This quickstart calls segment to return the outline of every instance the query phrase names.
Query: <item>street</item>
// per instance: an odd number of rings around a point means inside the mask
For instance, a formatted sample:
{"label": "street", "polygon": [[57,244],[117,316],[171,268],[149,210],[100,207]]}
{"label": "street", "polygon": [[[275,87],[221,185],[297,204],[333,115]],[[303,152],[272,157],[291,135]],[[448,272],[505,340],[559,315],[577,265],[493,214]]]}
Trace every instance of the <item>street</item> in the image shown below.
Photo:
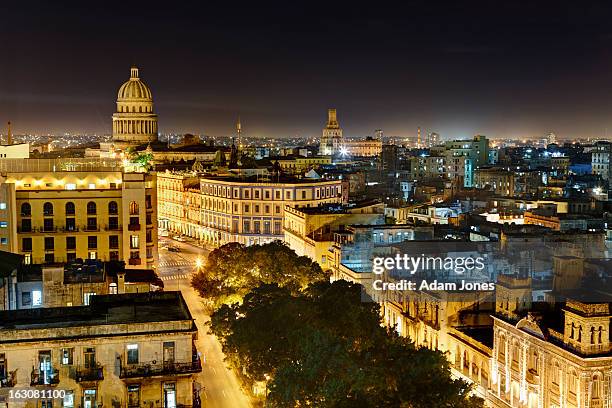
{"label": "street", "polygon": [[[246,408],[251,407],[248,397],[241,390],[239,381],[235,374],[226,367],[220,344],[215,336],[208,334],[208,328],[205,324],[209,318],[197,293],[190,287],[190,277],[196,266],[196,261],[199,257],[203,262],[210,251],[184,242],[179,242],[160,236],[159,245],[160,260],[157,273],[164,282],[165,290],[180,290],[186,302],[199,330],[197,348],[201,354],[203,370],[200,375],[199,382],[203,388],[201,392],[202,406],[208,408]],[[166,244],[179,248],[181,252],[174,252],[160,248]]]}

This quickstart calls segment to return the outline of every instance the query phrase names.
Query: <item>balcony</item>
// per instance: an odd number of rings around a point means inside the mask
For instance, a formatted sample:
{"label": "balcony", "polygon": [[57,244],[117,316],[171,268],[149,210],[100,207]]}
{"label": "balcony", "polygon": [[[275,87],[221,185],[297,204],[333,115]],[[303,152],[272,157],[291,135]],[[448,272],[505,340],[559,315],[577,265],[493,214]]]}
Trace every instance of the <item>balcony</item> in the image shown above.
{"label": "balcony", "polygon": [[51,370],[41,373],[41,371],[37,369],[33,369],[31,373],[31,386],[42,385],[55,385],[59,383],[59,370]]}
{"label": "balcony", "polygon": [[121,225],[117,224],[110,224],[105,227],[106,232],[107,231],[117,231],[121,230]]}
{"label": "balcony", "polygon": [[142,262],[141,258],[130,258],[129,261],[129,265],[141,265],[141,261]]}
{"label": "balcony", "polygon": [[9,374],[8,376],[0,377],[0,388],[10,388],[15,386],[16,382],[14,375]]}
{"label": "balcony", "polygon": [[172,362],[174,363],[145,363],[123,366],[121,367],[120,374],[120,378],[137,378],[158,376],[188,374],[197,373],[202,371],[201,360],[183,363]]}
{"label": "balcony", "polygon": [[141,228],[140,224],[128,224],[128,230],[131,231],[140,231],[141,229]]}
{"label": "balcony", "polygon": [[85,231],[92,232],[98,232],[100,231],[100,227],[97,225],[86,225],[84,228]]}
{"label": "balcony", "polygon": [[99,364],[95,367],[79,367],[76,369],[75,378],[76,382],[82,382],[99,381],[104,380],[103,369]]}

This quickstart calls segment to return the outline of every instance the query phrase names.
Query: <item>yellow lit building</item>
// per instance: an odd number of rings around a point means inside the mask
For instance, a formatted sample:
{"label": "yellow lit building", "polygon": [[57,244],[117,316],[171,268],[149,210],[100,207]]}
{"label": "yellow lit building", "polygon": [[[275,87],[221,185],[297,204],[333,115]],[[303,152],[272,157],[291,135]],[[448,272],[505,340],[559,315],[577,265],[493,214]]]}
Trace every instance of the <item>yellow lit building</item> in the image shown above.
{"label": "yellow lit building", "polygon": [[[125,172],[121,162],[108,159],[48,159],[12,160],[8,159],[0,162],[0,171],[3,175],[0,182],[7,209],[14,209],[15,217],[7,215],[6,221],[0,220],[0,244],[5,227],[8,235],[8,249],[24,255],[25,263],[40,264],[64,263],[76,259],[96,259],[104,261],[123,260],[128,268],[153,268],[157,261],[157,214],[156,175],[139,172]],[[3,210],[0,201],[0,217]]]}
{"label": "yellow lit building", "polygon": [[317,156],[313,157],[293,156],[283,157],[276,160],[283,172],[290,174],[302,174],[312,169],[315,169],[325,164],[331,164],[332,160],[331,156]]}
{"label": "yellow lit building", "polygon": [[195,345],[197,329],[180,292],[157,292],[93,297],[90,306],[49,308],[0,312],[0,381],[0,401],[12,390],[23,389],[54,390],[62,393],[58,399],[31,398],[9,403],[12,408],[61,406],[65,408],[90,407],[127,407],[154,406],[169,407],[194,406],[194,378],[202,369]]}
{"label": "yellow lit building", "polygon": [[204,242],[215,247],[230,242],[239,242],[247,245],[264,243],[284,238],[283,225],[285,207],[315,207],[323,204],[342,203],[342,180],[312,180],[298,179],[262,180],[255,177],[249,178],[225,177],[207,177],[201,179],[202,232]]}
{"label": "yellow lit building", "polygon": [[201,216],[201,203],[202,197],[200,193],[200,181],[198,176],[191,173],[166,171],[157,174],[158,217],[159,221],[159,227],[173,233],[184,235],[200,240],[203,235],[200,218]]}

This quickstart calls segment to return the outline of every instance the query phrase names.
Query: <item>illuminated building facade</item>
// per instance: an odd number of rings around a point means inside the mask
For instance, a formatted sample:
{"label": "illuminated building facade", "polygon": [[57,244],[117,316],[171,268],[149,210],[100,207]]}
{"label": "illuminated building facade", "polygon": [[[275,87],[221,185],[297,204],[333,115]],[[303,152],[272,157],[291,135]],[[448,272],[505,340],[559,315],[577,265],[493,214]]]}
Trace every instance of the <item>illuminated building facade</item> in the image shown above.
{"label": "illuminated building facade", "polygon": [[35,399],[38,405],[31,405],[34,399],[11,402],[10,407],[51,406],[57,405],[66,408],[110,406],[127,407],[153,406],[176,407],[194,405],[194,378],[202,369],[195,345],[197,329],[182,296],[177,291],[100,296],[94,296],[89,306],[17,310],[0,312],[0,335],[3,341],[0,347],[0,396],[6,398],[11,390],[24,389],[39,389],[60,390],[64,392],[59,399]]}
{"label": "illuminated building facade", "polygon": [[207,177],[200,180],[202,197],[201,202],[202,213],[203,241],[208,245],[219,246],[229,242],[239,242],[247,245],[263,243],[278,239],[283,240],[283,223],[285,206],[296,207],[315,207],[322,204],[341,203],[343,199],[343,185],[341,180],[307,180],[303,179],[259,180],[255,177],[244,179],[233,177]]}
{"label": "illuminated building facade", "polygon": [[130,71],[130,78],[119,89],[117,99],[117,111],[113,114],[112,133],[114,147],[123,150],[126,148],[157,141],[158,128],[157,127],[157,116],[153,110],[153,102],[151,90],[139,77],[139,72],[137,67],[132,67]]}
{"label": "illuminated building facade", "polygon": [[338,153],[343,145],[343,133],[337,120],[336,109],[328,109],[328,120],[326,126],[323,130],[320,142],[319,155],[333,155]]}
{"label": "illuminated building facade", "polygon": [[124,260],[127,268],[153,268],[157,260],[157,215],[156,176],[150,173],[126,172],[120,161],[92,159],[68,159],[10,160],[0,162],[0,170],[3,175],[0,184],[4,202],[0,202],[0,208],[6,205],[6,210],[0,210],[7,218],[0,221],[0,230],[7,237],[6,248],[24,256],[25,263],[38,264],[65,263],[79,258],[105,261]]}

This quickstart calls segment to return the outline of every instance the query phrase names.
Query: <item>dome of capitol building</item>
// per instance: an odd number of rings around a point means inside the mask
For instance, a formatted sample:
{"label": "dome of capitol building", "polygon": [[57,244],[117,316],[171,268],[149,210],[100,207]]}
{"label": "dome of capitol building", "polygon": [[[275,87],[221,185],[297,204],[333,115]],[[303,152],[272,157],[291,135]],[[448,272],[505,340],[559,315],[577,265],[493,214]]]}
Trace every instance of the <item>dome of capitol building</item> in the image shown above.
{"label": "dome of capitol building", "polygon": [[134,147],[147,143],[157,141],[157,116],[153,111],[153,104],[152,93],[150,89],[139,77],[139,71],[137,67],[132,67],[130,71],[130,76],[129,80],[122,84],[119,89],[117,95],[117,107],[116,112],[113,116],[113,142],[116,148],[123,149],[131,146]]}

